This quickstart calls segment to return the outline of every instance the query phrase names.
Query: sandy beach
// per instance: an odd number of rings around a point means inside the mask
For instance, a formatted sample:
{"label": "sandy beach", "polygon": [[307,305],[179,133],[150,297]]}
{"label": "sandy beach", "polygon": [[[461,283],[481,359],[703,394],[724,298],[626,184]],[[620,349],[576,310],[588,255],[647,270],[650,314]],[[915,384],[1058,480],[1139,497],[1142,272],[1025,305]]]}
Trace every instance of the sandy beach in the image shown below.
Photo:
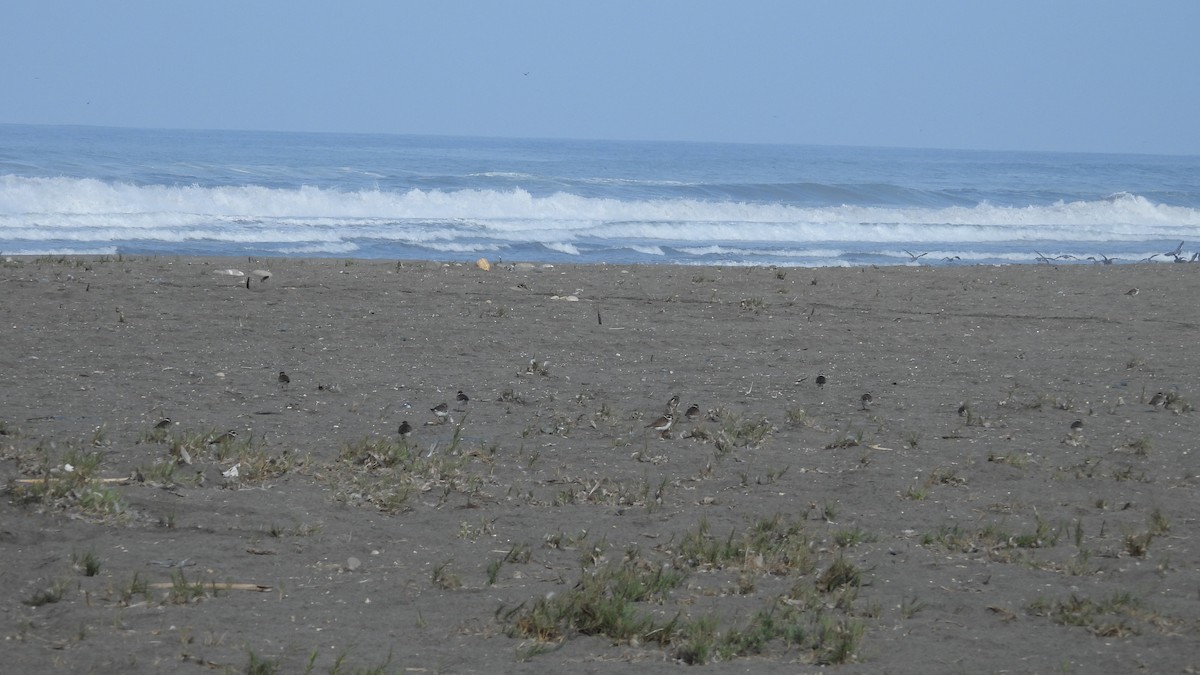
{"label": "sandy beach", "polygon": [[494,265],[351,260],[59,257],[0,259],[0,477],[0,611],[6,667],[16,672],[626,672],[629,668],[707,672],[1193,672],[1200,667],[1200,472],[1198,399],[1200,266],[1168,264],[971,267],[758,268]]}

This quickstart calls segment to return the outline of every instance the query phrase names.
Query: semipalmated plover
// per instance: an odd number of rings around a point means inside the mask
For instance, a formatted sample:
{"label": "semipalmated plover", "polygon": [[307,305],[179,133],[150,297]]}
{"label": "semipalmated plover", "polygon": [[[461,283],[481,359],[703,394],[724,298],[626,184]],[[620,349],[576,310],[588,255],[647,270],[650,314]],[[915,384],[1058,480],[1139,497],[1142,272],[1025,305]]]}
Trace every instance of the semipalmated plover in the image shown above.
{"label": "semipalmated plover", "polygon": [[669,417],[673,415],[676,411],[680,402],[680,396],[676,394],[672,396],[665,406],[665,416]]}
{"label": "semipalmated plover", "polygon": [[459,389],[456,396],[456,401],[461,405],[466,405],[470,400],[469,396]]}
{"label": "semipalmated plover", "polygon": [[823,375],[818,375],[815,379],[816,384],[819,388],[823,388],[827,381],[827,378]]}
{"label": "semipalmated plover", "polygon": [[861,406],[862,410],[868,410],[871,403],[872,403],[873,399],[872,395],[868,392],[863,394],[860,399]]}
{"label": "semipalmated plover", "polygon": [[646,426],[650,428],[664,436],[670,429],[673,423],[673,416],[670,414],[665,414]]}
{"label": "semipalmated plover", "polygon": [[700,412],[699,405],[693,404],[685,411],[685,417],[690,420],[692,420],[699,416]]}
{"label": "semipalmated plover", "polygon": [[290,383],[290,377],[283,371],[279,371],[278,377],[278,381],[282,388],[286,389],[288,384]]}
{"label": "semipalmated plover", "polygon": [[439,423],[445,422],[448,419],[452,419],[450,415],[449,407],[447,403],[443,402],[431,409],[437,418]]}
{"label": "semipalmated plover", "polygon": [[407,438],[412,435],[413,428],[407,420],[403,420],[399,426],[398,433],[402,438]]}
{"label": "semipalmated plover", "polygon": [[236,430],[230,430],[214,437],[207,441],[207,445],[222,445],[234,441],[238,435]]}
{"label": "semipalmated plover", "polygon": [[164,417],[155,424],[154,427],[156,429],[165,429],[170,426],[174,422],[168,417]]}
{"label": "semipalmated plover", "polygon": [[1168,402],[1168,395],[1163,392],[1157,392],[1149,401],[1149,405],[1156,407],[1165,407]]}

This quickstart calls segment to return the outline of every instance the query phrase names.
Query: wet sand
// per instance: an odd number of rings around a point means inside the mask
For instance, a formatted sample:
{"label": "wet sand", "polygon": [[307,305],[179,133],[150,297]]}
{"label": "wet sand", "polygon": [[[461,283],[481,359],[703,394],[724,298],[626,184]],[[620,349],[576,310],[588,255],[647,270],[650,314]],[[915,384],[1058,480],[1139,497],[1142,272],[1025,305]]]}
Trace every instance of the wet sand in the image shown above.
{"label": "wet sand", "polygon": [[[1199,667],[1197,388],[1200,266],[1170,264],[846,269],[495,265],[491,271],[429,262],[140,258],[14,258],[0,261],[0,477],[0,581],[6,665],[28,672],[179,672],[198,664],[237,673],[263,662],[285,672],[612,672],[685,669],[687,659],[709,672],[890,672],[1189,672]],[[627,635],[585,617],[596,608],[579,599],[599,582],[611,601],[620,573],[655,582],[671,581],[628,602],[624,611],[644,624]],[[666,433],[648,427],[676,393],[681,399]],[[218,273],[268,268],[270,279]],[[450,413],[443,422],[430,409],[445,401]]]}

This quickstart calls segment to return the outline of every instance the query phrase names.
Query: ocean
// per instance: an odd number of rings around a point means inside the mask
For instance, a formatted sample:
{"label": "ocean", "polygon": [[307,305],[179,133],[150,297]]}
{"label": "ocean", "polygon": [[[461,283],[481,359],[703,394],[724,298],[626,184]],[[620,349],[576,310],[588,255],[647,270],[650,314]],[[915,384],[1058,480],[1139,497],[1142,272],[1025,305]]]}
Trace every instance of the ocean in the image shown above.
{"label": "ocean", "polygon": [[0,255],[202,255],[376,258],[411,260],[573,263],[821,266],[1079,263],[1192,260],[1200,249],[1200,157],[783,145],[439,137],[391,135],[159,130],[0,124]]}

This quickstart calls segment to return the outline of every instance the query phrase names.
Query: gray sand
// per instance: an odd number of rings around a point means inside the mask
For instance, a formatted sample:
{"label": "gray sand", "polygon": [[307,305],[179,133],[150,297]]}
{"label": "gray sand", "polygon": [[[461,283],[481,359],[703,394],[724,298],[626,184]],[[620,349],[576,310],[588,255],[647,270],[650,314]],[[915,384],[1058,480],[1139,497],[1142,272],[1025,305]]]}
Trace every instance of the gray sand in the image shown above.
{"label": "gray sand", "polygon": [[[278,665],[278,672],[521,672],[679,670],[700,651],[705,616],[727,649],[710,651],[704,672],[796,672],[827,663],[840,672],[1190,672],[1200,667],[1197,412],[1200,268],[1190,265],[812,269],[587,266],[520,269],[365,260],[13,259],[0,264],[0,472],[8,489],[0,505],[0,597],[6,668],[19,672],[200,672],[193,664],[244,673],[253,660]],[[619,570],[678,581],[627,606],[650,627],[632,635],[596,634],[576,620],[521,634],[540,598],[567,599]],[[731,647],[733,633],[767,614],[795,628]],[[647,429],[674,393],[682,398],[668,433]],[[267,281],[213,273],[226,268],[271,270]],[[451,410],[443,423],[430,410],[444,401]],[[229,429],[238,435],[227,443],[207,443]],[[403,441],[396,432],[406,419],[414,432]],[[831,582],[831,569],[858,573]]]}

